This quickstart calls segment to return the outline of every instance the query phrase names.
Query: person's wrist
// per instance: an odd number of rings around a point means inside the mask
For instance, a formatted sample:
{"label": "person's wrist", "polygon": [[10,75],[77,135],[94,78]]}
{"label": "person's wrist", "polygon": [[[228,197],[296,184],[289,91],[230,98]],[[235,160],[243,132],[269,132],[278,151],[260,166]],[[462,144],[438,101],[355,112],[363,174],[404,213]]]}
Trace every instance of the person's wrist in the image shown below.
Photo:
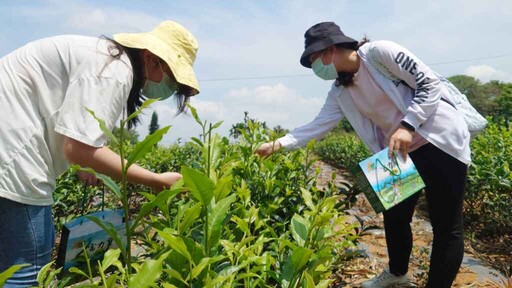
{"label": "person's wrist", "polygon": [[278,150],[282,147],[280,142],[277,140],[273,142],[273,149],[277,151]]}
{"label": "person's wrist", "polygon": [[415,131],[415,130],[414,126],[413,126],[407,122],[403,120],[400,123],[401,126],[410,132],[414,133]]}
{"label": "person's wrist", "polygon": [[155,189],[162,189],[163,185],[164,187],[165,185],[162,180],[161,174],[157,173],[151,172],[152,174],[151,181],[152,179],[152,184],[148,186],[150,186]]}

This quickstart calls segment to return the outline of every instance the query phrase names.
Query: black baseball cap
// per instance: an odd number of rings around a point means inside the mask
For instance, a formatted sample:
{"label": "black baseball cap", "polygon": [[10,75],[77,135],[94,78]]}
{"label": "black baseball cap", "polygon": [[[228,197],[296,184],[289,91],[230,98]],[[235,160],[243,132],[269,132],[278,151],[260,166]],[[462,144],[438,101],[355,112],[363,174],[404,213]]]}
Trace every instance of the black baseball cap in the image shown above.
{"label": "black baseball cap", "polygon": [[307,30],[304,35],[305,39],[305,50],[300,58],[300,62],[304,67],[311,68],[311,62],[309,59],[310,55],[316,52],[321,51],[332,45],[339,44],[348,44],[349,47],[357,45],[358,41],[346,36],[341,30],[339,26],[333,22],[322,22],[317,24],[316,24]]}

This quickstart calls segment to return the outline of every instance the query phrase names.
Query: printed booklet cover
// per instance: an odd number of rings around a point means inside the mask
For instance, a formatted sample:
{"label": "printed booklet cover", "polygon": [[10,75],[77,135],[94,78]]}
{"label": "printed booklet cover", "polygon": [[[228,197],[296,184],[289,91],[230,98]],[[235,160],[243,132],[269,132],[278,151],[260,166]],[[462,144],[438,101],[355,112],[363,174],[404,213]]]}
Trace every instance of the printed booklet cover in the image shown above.
{"label": "printed booklet cover", "polygon": [[389,159],[388,154],[388,147],[361,162],[351,169],[355,177],[356,185],[363,191],[376,213],[382,212],[391,208],[425,187],[425,185],[415,166],[410,157],[407,157],[407,161],[403,160],[401,155],[393,154],[393,158]]}

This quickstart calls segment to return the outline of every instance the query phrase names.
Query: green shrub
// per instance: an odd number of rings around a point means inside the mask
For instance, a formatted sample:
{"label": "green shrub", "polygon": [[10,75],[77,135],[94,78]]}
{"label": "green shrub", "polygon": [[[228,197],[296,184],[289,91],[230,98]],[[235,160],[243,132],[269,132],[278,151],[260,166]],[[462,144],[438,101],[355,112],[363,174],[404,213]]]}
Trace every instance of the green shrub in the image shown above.
{"label": "green shrub", "polygon": [[512,127],[507,127],[503,122],[495,123],[491,121],[485,131],[475,139],[471,143],[473,162],[468,171],[468,183],[466,199],[464,209],[467,223],[484,233],[512,233],[512,172],[510,166],[512,162]]}
{"label": "green shrub", "polygon": [[[243,130],[238,143],[232,144],[212,132],[220,123],[213,125],[199,119],[195,110],[190,107],[195,119],[203,128],[202,139],[192,138],[192,143],[166,148],[154,146],[154,141],[142,141],[135,147],[123,147],[120,154],[126,153],[131,162],[156,171],[174,170],[182,173],[183,178],[170,189],[155,194],[141,192],[137,186],[127,186],[124,180],[121,186],[108,179],[103,179],[121,200],[127,216],[132,215],[132,221],[126,221],[127,244],[123,245],[118,234],[106,225],[102,226],[121,248],[107,251],[102,262],[94,263],[86,259],[87,267],[67,271],[89,279],[91,287],[146,287],[158,285],[171,287],[327,287],[334,281],[330,276],[355,240],[354,224],[346,223],[337,191],[329,188],[320,191],[315,186],[316,175],[308,174],[312,161],[311,144],[305,149],[287,153],[276,153],[269,157],[259,157],[254,154],[255,148],[272,138],[268,131],[257,124],[248,121],[248,130]],[[127,196],[137,196],[137,192],[144,197],[132,214]],[[132,257],[130,248],[134,241],[145,249],[144,255]],[[60,182],[72,188],[62,187],[61,192],[71,191],[76,183],[71,174]],[[48,268],[39,279],[51,279],[56,270]],[[120,139],[114,139],[113,144],[125,143]]]}
{"label": "green shrub", "polygon": [[157,173],[161,173],[171,171],[178,172],[181,170],[181,166],[194,166],[201,158],[201,150],[191,143],[188,142],[182,145],[175,144],[168,147],[160,146],[155,147],[145,158],[138,162],[140,166]]}
{"label": "green shrub", "polygon": [[370,151],[366,147],[358,137],[353,133],[333,134],[335,133],[329,135],[323,140],[317,143],[314,148],[314,152],[324,161],[337,167],[344,168],[348,168],[356,164],[371,155]]}

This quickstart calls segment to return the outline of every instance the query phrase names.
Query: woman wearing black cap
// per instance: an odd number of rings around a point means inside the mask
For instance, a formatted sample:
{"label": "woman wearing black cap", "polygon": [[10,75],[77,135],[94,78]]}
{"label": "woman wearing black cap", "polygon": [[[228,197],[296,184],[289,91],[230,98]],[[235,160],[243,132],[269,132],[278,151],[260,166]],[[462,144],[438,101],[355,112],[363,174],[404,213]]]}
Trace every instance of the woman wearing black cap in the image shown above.
{"label": "woman wearing black cap", "polygon": [[[470,135],[463,116],[452,105],[459,92],[445,79],[434,72],[409,51],[397,44],[389,41],[378,41],[370,42],[365,39],[361,43],[345,35],[335,23],[325,22],[312,26],[305,34],[305,50],[300,59],[302,65],[313,70],[316,75],[325,80],[335,80],[324,105],[313,121],[292,131],[277,141],[263,144],[256,151],[260,156],[268,155],[281,148],[292,149],[303,146],[313,139],[321,139],[345,116],[358,135],[369,149],[375,153],[389,146],[389,151],[401,153],[405,159],[408,154],[414,162],[426,185],[426,195],[434,236],[427,287],[450,287],[458,272],[464,252],[462,214],[463,196],[465,188],[467,166],[470,162]],[[411,284],[407,272],[413,242],[410,224],[419,193],[383,213],[389,259],[389,268],[373,279],[363,283],[361,287],[387,287],[394,284]]]}

